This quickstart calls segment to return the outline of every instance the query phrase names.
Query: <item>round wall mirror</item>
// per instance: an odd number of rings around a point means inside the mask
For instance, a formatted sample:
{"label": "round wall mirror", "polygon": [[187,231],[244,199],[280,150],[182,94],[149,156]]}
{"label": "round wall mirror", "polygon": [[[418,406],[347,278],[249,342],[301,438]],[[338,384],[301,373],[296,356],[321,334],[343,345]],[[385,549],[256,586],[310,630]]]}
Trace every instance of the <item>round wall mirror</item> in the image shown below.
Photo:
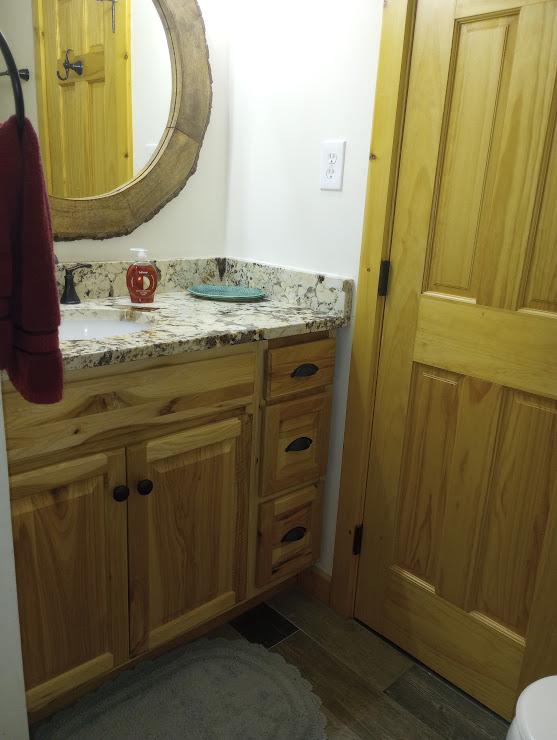
{"label": "round wall mirror", "polygon": [[203,21],[196,0],[54,0],[34,0],[37,105],[39,113],[39,135],[56,239],[101,238],[127,234],[154,215],[182,189],[195,167],[209,118],[211,103],[211,78]]}

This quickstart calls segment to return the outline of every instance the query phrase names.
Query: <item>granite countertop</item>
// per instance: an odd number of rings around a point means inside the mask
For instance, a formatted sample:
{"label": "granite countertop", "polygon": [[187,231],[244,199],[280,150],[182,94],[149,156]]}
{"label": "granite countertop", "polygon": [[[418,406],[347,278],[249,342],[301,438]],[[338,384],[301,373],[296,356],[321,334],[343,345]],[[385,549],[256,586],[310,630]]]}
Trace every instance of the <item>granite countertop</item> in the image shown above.
{"label": "granite countertop", "polygon": [[349,321],[349,307],[323,303],[316,307],[309,305],[292,305],[282,300],[272,297],[259,302],[247,303],[214,302],[195,298],[184,291],[158,294],[154,303],[141,306],[131,305],[129,297],[100,298],[86,301],[77,306],[62,306],[62,318],[99,318],[114,315],[114,319],[146,322],[148,326],[145,330],[125,335],[99,339],[66,340],[60,343],[65,369],[70,371],[217,347],[333,329],[345,326]]}

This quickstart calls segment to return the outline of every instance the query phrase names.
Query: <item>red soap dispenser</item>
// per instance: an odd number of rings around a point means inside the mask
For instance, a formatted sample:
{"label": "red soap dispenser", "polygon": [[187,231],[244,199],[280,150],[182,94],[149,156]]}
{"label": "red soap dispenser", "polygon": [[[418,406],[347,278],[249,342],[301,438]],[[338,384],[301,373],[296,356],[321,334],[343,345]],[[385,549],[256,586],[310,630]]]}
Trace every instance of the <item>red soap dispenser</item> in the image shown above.
{"label": "red soap dispenser", "polygon": [[136,261],[130,265],[127,271],[126,280],[127,286],[132,303],[153,303],[158,280],[156,269],[149,261],[147,255],[147,250],[140,248],[133,248],[129,251],[136,253]]}

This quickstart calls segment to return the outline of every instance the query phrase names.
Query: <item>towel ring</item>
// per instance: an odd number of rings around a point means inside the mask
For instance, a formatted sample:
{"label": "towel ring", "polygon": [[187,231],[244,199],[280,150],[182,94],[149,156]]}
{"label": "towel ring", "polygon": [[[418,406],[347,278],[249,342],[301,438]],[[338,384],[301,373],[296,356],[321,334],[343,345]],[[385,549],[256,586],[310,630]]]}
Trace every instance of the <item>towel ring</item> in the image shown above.
{"label": "towel ring", "polygon": [[9,46],[3,34],[0,31],[0,50],[5,60],[8,72],[11,80],[16,109],[16,117],[18,129],[20,137],[23,131],[25,120],[25,108],[23,94],[19,72]]}

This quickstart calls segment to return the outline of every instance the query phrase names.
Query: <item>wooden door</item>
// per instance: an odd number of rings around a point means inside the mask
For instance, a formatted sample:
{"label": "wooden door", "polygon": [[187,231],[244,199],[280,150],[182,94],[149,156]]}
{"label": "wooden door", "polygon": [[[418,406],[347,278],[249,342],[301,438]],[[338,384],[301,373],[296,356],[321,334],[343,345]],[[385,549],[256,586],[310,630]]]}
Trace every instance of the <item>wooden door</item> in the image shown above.
{"label": "wooden door", "polygon": [[[112,29],[112,2],[108,0],[34,0],[35,39],[41,146],[49,194],[60,197],[83,197],[106,193],[130,180],[133,175],[132,127],[131,114],[130,0],[118,0],[115,4],[116,20],[114,33]],[[70,62],[80,61],[84,64],[82,76],[71,70],[66,81],[57,78],[57,70],[65,78],[63,63],[68,49]]]}
{"label": "wooden door", "polygon": [[418,0],[416,14],[391,248],[392,273],[385,311],[366,500],[363,547],[358,577],[356,616],[502,715],[510,718],[518,692],[528,681],[557,671],[557,236],[557,1],[523,0]]}
{"label": "wooden door", "polygon": [[10,481],[14,544],[23,657],[28,709],[35,710],[67,691],[111,670],[128,657],[128,618],[126,504],[113,499],[113,489],[126,481],[125,456],[123,450],[93,455],[12,476]]}
{"label": "wooden door", "polygon": [[137,654],[166,642],[226,610],[245,597],[246,571],[247,512],[249,484],[249,463],[247,451],[251,442],[250,425],[244,418],[233,418],[197,427],[142,443],[128,448],[128,473],[131,490],[129,510],[130,596],[130,633],[132,654]]}

